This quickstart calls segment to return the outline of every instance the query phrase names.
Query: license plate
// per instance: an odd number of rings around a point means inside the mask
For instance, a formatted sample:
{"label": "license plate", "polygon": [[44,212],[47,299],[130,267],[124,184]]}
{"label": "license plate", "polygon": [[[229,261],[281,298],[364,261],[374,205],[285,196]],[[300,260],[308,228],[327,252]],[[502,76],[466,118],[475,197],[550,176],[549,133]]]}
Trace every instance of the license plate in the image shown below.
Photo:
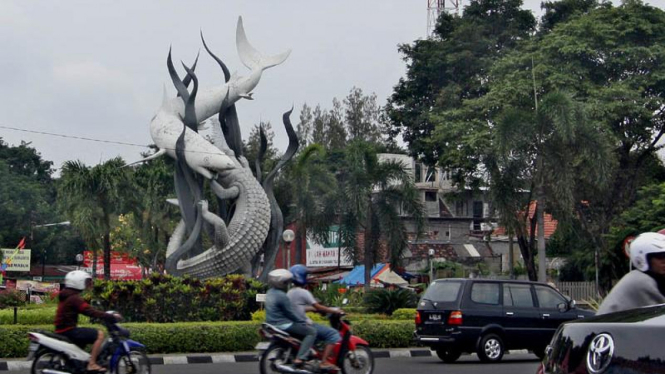
{"label": "license plate", "polygon": [[269,342],[260,342],[255,346],[255,350],[267,350],[270,344]]}
{"label": "license plate", "polygon": [[439,314],[430,314],[429,316],[429,320],[432,321],[440,321],[441,319],[441,315]]}

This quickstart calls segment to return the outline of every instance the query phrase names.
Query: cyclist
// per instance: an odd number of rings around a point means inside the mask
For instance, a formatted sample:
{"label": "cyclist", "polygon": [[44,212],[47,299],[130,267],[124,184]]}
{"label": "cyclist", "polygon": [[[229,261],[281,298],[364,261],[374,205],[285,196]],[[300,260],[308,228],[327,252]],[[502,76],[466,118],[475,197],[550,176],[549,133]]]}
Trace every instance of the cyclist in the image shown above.
{"label": "cyclist", "polygon": [[91,288],[92,284],[92,277],[87,273],[77,269],[66,274],[65,279],[65,288],[58,295],[59,302],[55,319],[55,333],[65,336],[75,344],[82,348],[89,344],[93,344],[90,359],[87,366],[87,370],[91,372],[102,373],[107,370],[96,363],[96,361],[101,349],[104,338],[104,334],[102,330],[98,330],[91,328],[85,328],[77,327],[79,314],[83,314],[90,317],[103,319],[113,321],[122,319],[119,314],[109,314],[91,307],[80,295],[83,290]]}
{"label": "cyclist", "polygon": [[293,309],[290,301],[287,296],[286,291],[293,278],[293,274],[289,271],[285,269],[277,269],[272,271],[268,275],[268,283],[270,287],[266,294],[265,306],[266,314],[266,322],[293,335],[302,338],[301,343],[294,362],[294,366],[298,367],[302,367],[307,358],[308,353],[314,342],[316,337],[316,330],[307,324],[305,319],[296,314]]}
{"label": "cyclist", "polygon": [[599,307],[597,314],[603,314],[657,304],[665,303],[665,235],[654,232],[645,232],[636,237],[630,245],[630,258],[635,269],[624,276],[613,288]]}
{"label": "cyclist", "polygon": [[320,368],[330,370],[336,370],[340,369],[336,365],[332,364],[327,361],[333,351],[334,345],[342,338],[336,329],[315,323],[305,315],[307,311],[314,311],[322,313],[337,314],[343,313],[342,309],[331,308],[319,303],[314,297],[310,291],[306,289],[308,269],[303,265],[298,264],[291,267],[290,270],[293,275],[293,284],[295,285],[287,294],[293,306],[296,314],[307,321],[308,325],[312,326],[316,331],[316,339],[325,342],[325,348],[322,354]]}

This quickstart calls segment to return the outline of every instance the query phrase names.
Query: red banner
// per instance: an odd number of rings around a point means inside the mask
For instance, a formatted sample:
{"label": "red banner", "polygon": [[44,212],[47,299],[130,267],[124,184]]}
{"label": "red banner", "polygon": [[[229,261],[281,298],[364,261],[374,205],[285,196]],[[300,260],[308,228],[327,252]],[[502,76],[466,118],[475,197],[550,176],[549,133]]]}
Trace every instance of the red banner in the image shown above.
{"label": "red banner", "polygon": [[[130,257],[128,253],[112,251],[111,254],[111,265],[138,265],[136,259]],[[93,260],[93,255],[92,251],[84,251],[83,254],[84,257],[83,264],[84,267],[92,267]],[[103,254],[102,250],[97,253],[97,267],[103,267],[104,261]]]}

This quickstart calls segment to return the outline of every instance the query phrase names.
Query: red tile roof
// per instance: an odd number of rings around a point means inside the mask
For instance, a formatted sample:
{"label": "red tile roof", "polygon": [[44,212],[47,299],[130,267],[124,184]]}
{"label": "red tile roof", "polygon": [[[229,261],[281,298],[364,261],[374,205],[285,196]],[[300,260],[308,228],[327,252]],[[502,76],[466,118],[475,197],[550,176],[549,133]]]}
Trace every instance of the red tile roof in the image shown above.
{"label": "red tile roof", "polygon": [[[549,239],[555,232],[558,225],[558,221],[554,219],[551,214],[545,213],[544,216],[545,235],[545,239]],[[498,227],[493,231],[492,235],[494,236],[507,235],[505,227]],[[533,218],[535,214],[536,206],[536,201],[531,201],[529,208],[529,218]],[[530,233],[530,225],[526,226],[528,236]],[[538,234],[536,226],[536,235]]]}

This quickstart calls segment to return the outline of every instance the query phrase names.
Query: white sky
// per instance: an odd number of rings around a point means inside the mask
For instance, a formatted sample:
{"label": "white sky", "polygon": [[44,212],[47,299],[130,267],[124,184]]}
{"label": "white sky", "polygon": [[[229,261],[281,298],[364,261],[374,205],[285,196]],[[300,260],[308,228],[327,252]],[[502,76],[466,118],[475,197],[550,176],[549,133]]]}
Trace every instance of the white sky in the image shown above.
{"label": "white sky", "polygon": [[[258,50],[270,56],[291,48],[292,53],[285,63],[266,71],[254,92],[254,101],[241,100],[237,105],[243,137],[247,137],[252,126],[262,120],[272,121],[276,144],[282,151],[286,146],[286,135],[281,122],[281,114],[295,104],[292,120],[295,126],[303,102],[331,109],[332,98],[344,98],[354,85],[367,93],[376,92],[381,106],[406,70],[396,46],[427,36],[427,0],[336,0],[332,1],[278,0],[177,1],[173,0],[73,1],[48,1],[2,0],[0,4],[0,68],[3,78],[0,82],[0,126],[145,145],[152,143],[147,124],[160,105],[164,85],[174,94],[165,63],[170,44],[177,69],[181,60],[190,65],[198,50],[202,50],[197,71],[200,87],[222,84],[223,73],[203,49],[198,32],[203,30],[208,46],[224,61],[231,71],[245,76],[248,71],[239,61],[235,45],[235,29],[238,16],[242,16],[248,40]],[[119,155],[129,162],[138,160],[142,148],[86,141],[13,131],[0,127],[0,138],[11,144],[28,141],[57,168],[66,160],[78,159],[90,166]],[[540,0],[526,0],[525,7],[540,14]],[[665,0],[649,2],[663,8]]]}

